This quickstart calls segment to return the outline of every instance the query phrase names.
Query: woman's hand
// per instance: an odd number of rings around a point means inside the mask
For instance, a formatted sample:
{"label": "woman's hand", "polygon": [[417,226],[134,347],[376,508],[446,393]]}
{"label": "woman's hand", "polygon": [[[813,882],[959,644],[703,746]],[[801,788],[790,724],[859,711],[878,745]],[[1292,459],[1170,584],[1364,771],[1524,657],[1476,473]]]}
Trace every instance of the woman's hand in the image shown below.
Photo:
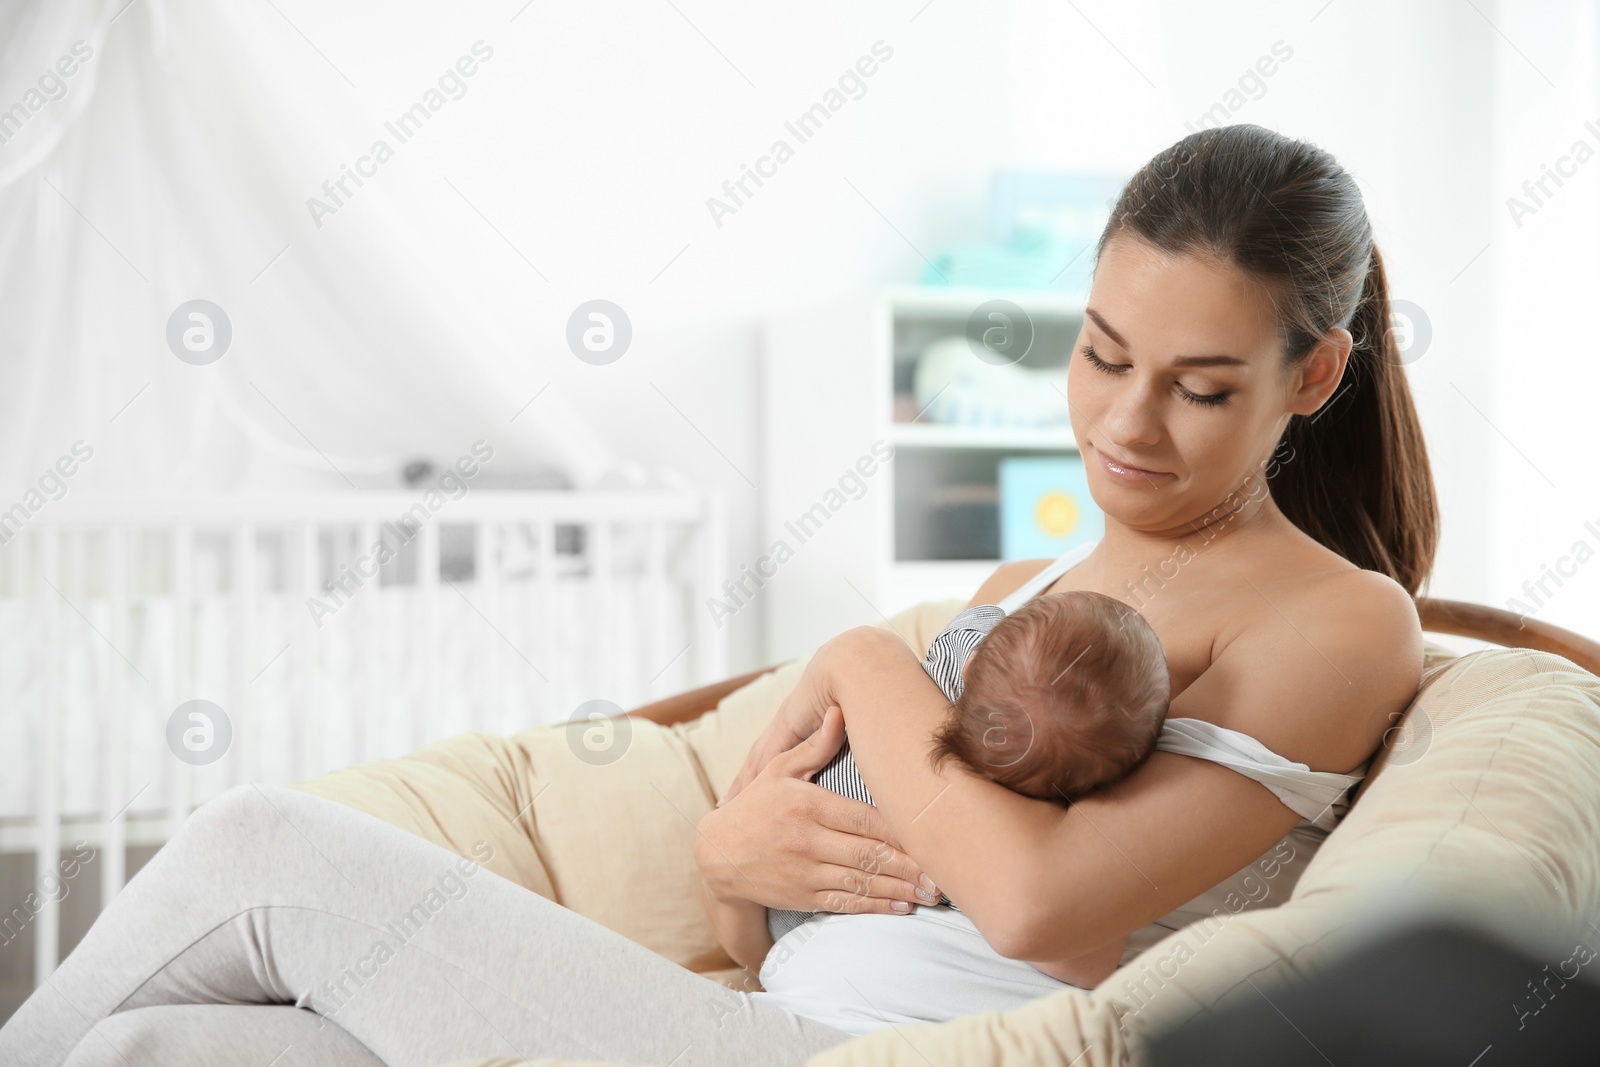
{"label": "woman's hand", "polygon": [[779,754],[790,750],[808,739],[820,728],[827,708],[833,703],[830,668],[833,654],[850,638],[848,631],[822,645],[812,656],[795,686],[785,698],[768,726],[755,741],[729,787],[716,804],[720,807],[731,801]]}
{"label": "woman's hand", "polygon": [[797,702],[791,706],[792,692],[767,727],[754,743],[726,792],[718,800],[716,806],[722,807],[731,801],[779,754],[789,751],[813,736],[822,723],[822,713]]}
{"label": "woman's hand", "polygon": [[802,742],[774,757],[730,803],[712,809],[699,822],[694,854],[707,892],[721,901],[748,900],[771,908],[849,913],[907,913],[913,904],[936,904],[940,890],[896,844],[887,825],[875,808],[811,784],[810,778],[836,755],[844,740],[843,717],[838,707],[829,707],[818,730]]}

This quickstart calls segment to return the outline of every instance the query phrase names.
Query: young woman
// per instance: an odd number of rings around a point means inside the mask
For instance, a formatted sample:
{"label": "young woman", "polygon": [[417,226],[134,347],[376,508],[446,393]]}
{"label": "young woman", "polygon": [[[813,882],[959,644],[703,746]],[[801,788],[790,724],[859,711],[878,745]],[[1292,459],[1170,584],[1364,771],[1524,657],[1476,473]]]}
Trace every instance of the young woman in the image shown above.
{"label": "young woman", "polygon": [[[1089,315],[1066,375],[1074,432],[1107,524],[1102,542],[1078,565],[1006,564],[976,592],[975,603],[1033,595],[1045,588],[1095,590],[1136,605],[1161,638],[1173,680],[1172,716],[1199,723],[1119,785],[1063,808],[959,771],[931,772],[924,758],[943,700],[913,651],[887,630],[855,629],[822,646],[798,684],[836,697],[876,809],[809,783],[843,740],[841,714],[832,711],[814,735],[787,700],[723,804],[702,818],[696,848],[714,926],[734,957],[753,969],[768,962],[765,908],[824,909],[879,923],[860,942],[916,951],[930,925],[893,912],[943,888],[995,954],[972,961],[1082,962],[1083,985],[1206,905],[1245,871],[1270,880],[1255,904],[1281,901],[1387,727],[1420,683],[1421,635],[1412,599],[1431,567],[1438,519],[1418,422],[1390,335],[1386,279],[1356,184],[1325,152],[1252,125],[1197,132],[1151,160],[1124,189],[1100,245]],[[679,1064],[798,1063],[860,1030],[839,1010],[844,1029],[724,987],[396,827],[301,791],[241,786],[203,806],[111,904],[71,956],[0,1032],[0,1061],[9,1064],[207,1064],[245,1055],[278,1065],[427,1064],[506,1054]],[[784,963],[876,998],[864,961],[820,932]],[[952,1003],[914,972],[893,1013],[927,1019],[984,1002]],[[866,1004],[856,1021],[894,1022]]]}
{"label": "young woman", "polygon": [[[1432,565],[1438,518],[1422,435],[1391,333],[1385,274],[1356,185],[1325,151],[1247,124],[1192,134],[1149,162],[1124,189],[1102,238],[1087,316],[1065,376],[1074,434],[1105,522],[1104,539],[1075,567],[1029,561],[999,567],[972,603],[1072,589],[1094,590],[1137,606],[1160,637],[1173,677],[1169,727],[1186,726],[1125,782],[1066,806],[1028,798],[953,767],[935,773],[925,755],[947,704],[906,643],[882,628],[861,627],[823,646],[717,809],[701,820],[697,853],[718,938],[774,994],[757,996],[850,1031],[1013,1007],[1052,991],[1052,982],[1021,961],[1045,962],[1088,987],[1165,934],[1214,911],[1281,902],[1339,814],[1386,729],[1416,695],[1423,643],[1413,599]],[[811,786],[804,776],[841,743],[837,722],[801,749],[819,700],[837,702],[877,809]],[[766,907],[848,913],[786,934],[775,948],[763,919]],[[963,911],[925,907],[944,891]]]}

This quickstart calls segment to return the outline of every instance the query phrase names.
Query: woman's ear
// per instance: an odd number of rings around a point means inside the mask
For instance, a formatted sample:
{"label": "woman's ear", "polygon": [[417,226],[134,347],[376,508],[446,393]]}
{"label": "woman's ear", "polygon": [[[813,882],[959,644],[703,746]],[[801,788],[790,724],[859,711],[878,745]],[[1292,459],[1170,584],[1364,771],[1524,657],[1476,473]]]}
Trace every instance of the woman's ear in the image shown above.
{"label": "woman's ear", "polygon": [[1287,405],[1291,414],[1310,415],[1321,409],[1337,391],[1347,368],[1354,341],[1353,335],[1347,328],[1335,327],[1327,332],[1316,344],[1309,355],[1295,370]]}

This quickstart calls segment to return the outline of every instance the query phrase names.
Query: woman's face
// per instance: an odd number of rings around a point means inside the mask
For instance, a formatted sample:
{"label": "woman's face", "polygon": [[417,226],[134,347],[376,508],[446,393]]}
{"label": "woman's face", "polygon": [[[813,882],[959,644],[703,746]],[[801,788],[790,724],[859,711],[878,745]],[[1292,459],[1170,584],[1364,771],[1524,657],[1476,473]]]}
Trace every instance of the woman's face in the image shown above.
{"label": "woman's face", "polygon": [[1100,509],[1126,526],[1153,534],[1185,535],[1225,503],[1229,512],[1245,500],[1265,500],[1264,468],[1292,413],[1313,413],[1336,387],[1348,352],[1349,332],[1335,329],[1297,369],[1287,371],[1268,299],[1239,269],[1202,256],[1169,256],[1137,238],[1122,234],[1108,242],[1097,267],[1085,322],[1069,363],[1067,391],[1074,435],[1086,465],[1091,492]]}

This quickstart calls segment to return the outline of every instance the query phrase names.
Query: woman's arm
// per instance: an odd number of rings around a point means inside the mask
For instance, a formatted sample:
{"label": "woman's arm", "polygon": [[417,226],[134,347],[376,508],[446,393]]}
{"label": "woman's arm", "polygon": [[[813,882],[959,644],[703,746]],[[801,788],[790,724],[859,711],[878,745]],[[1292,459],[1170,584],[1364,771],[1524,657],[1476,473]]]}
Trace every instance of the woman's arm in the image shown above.
{"label": "woman's arm", "polygon": [[1123,936],[1079,957],[1054,961],[1028,961],[1039,971],[1060,981],[1086,989],[1095,988],[1116,970],[1129,938]]}
{"label": "woman's arm", "polygon": [[[843,709],[857,766],[900,845],[962,908],[998,952],[1017,959],[1064,960],[1080,956],[1132,932],[1216,885],[1265,853],[1300,820],[1264,786],[1212,762],[1157,751],[1126,780],[1069,806],[1027,798],[953,763],[934,773],[926,755],[946,701],[900,637],[875,627],[860,627],[840,648],[832,687]],[[1204,719],[1248,733],[1270,748],[1314,768],[1349,772],[1376,748],[1387,715],[1410,704],[1421,677],[1421,633],[1413,602],[1400,586],[1375,572],[1358,571],[1307,584],[1297,597],[1274,590],[1270,611],[1216,655],[1210,668],[1172,702],[1170,716]]]}

